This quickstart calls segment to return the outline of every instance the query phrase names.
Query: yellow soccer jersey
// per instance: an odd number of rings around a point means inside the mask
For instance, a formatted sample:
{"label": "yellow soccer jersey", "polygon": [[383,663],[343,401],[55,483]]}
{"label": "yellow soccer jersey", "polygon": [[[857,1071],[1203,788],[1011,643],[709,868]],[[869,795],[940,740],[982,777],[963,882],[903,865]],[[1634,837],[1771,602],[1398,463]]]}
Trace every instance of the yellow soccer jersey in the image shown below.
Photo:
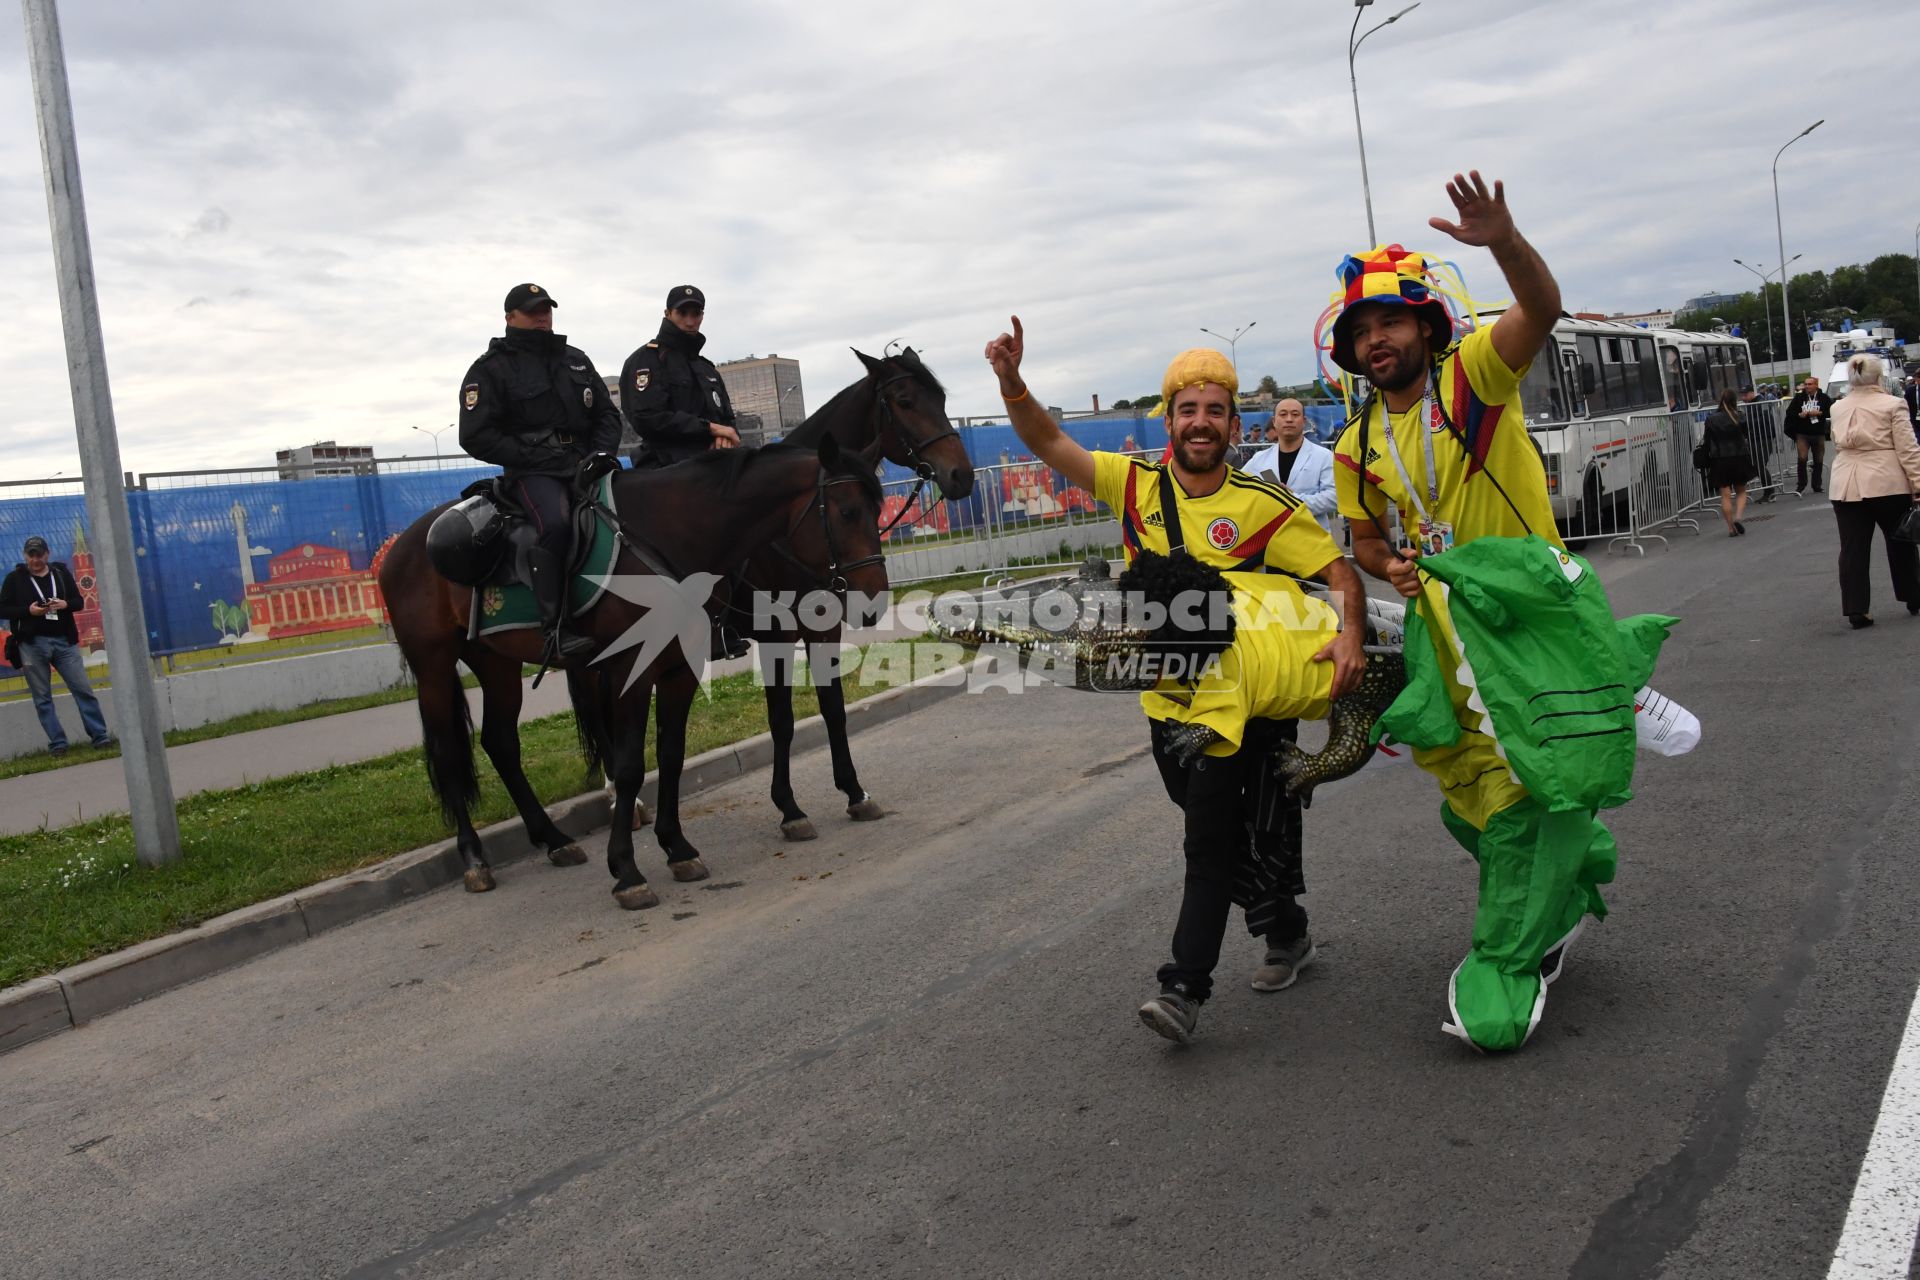
{"label": "yellow soccer jersey", "polygon": [[1306,595],[1290,578],[1275,576],[1233,579],[1236,640],[1209,674],[1190,686],[1166,681],[1142,696],[1143,708],[1150,719],[1207,726],[1224,739],[1208,747],[1206,755],[1228,757],[1240,748],[1248,719],[1324,719],[1328,713],[1334,663],[1313,661],[1311,657],[1336,637],[1340,628],[1335,610],[1324,602]]}
{"label": "yellow soccer jersey", "polygon": [[[1175,497],[1186,551],[1221,570],[1277,570],[1304,578],[1314,577],[1341,556],[1339,550],[1302,501],[1282,486],[1229,469],[1216,493],[1193,499],[1181,492]],[[1144,548],[1166,554],[1169,547],[1161,504],[1160,478],[1166,466],[1108,452],[1095,452],[1095,497],[1119,517],[1128,562]]]}
{"label": "yellow soccer jersey", "polygon": [[[1509,370],[1492,344],[1490,326],[1475,330],[1443,354],[1435,417],[1429,426],[1438,481],[1438,508],[1428,514],[1453,526],[1456,545],[1484,535],[1520,536],[1532,531],[1557,546],[1562,545],[1547,497],[1543,462],[1529,439],[1517,388],[1526,370]],[[1365,458],[1360,457],[1361,423],[1348,426],[1336,442],[1334,471],[1339,513],[1360,523],[1373,515],[1385,522],[1385,503],[1393,502],[1410,530],[1419,513],[1388,450],[1385,403],[1379,403],[1367,424]],[[1427,501],[1426,445],[1421,440],[1419,418],[1424,400],[1391,417],[1393,445],[1422,505]]]}

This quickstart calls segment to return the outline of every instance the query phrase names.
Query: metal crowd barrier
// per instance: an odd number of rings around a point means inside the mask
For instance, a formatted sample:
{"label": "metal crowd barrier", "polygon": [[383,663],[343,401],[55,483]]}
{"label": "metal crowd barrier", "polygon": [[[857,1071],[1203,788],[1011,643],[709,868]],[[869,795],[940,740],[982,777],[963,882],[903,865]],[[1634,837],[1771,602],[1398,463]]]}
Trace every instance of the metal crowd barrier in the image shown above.
{"label": "metal crowd barrier", "polygon": [[[895,587],[977,573],[983,582],[1005,577],[1013,569],[1071,568],[1093,553],[1118,556],[1121,542],[1117,516],[1041,461],[1008,461],[976,467],[974,492],[959,502],[942,501],[930,482],[908,508],[916,482],[906,479],[883,484],[882,525],[899,518],[886,535],[888,580]],[[1133,455],[1158,460],[1159,451],[1139,451]]]}

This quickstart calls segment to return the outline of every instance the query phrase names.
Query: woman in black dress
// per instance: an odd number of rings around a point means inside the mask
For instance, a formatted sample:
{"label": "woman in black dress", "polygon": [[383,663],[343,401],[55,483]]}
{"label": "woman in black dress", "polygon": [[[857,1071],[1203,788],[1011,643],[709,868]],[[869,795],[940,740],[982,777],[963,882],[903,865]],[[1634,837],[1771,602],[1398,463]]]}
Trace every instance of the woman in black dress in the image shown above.
{"label": "woman in black dress", "polygon": [[1718,490],[1721,512],[1731,537],[1744,535],[1746,531],[1742,522],[1747,502],[1747,486],[1757,473],[1751,455],[1749,432],[1742,416],[1737,394],[1729,389],[1721,394],[1717,408],[1704,422],[1704,441],[1708,462],[1709,484]]}

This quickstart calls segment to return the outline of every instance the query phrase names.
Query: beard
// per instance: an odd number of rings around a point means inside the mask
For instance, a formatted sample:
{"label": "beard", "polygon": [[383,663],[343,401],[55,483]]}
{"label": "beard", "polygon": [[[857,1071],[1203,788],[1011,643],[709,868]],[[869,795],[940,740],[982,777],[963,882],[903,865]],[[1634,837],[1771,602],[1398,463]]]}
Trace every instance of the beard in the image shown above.
{"label": "beard", "polygon": [[1427,371],[1424,350],[1417,348],[1394,349],[1392,361],[1383,369],[1377,368],[1370,360],[1367,369],[1367,377],[1381,390],[1389,392],[1399,392],[1415,384]]}
{"label": "beard", "polygon": [[1225,456],[1227,445],[1224,435],[1204,442],[1193,441],[1183,435],[1175,440],[1173,451],[1174,459],[1184,471],[1194,474],[1202,474],[1216,468]]}

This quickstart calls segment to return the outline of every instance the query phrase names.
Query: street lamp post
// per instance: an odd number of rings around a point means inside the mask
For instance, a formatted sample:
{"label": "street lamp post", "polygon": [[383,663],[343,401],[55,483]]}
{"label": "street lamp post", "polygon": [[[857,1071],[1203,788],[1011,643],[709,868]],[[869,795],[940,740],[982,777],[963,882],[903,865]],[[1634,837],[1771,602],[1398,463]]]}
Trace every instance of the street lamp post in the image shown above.
{"label": "street lamp post", "polygon": [[1221,340],[1228,341],[1230,348],[1230,359],[1233,365],[1236,381],[1238,381],[1237,358],[1237,340],[1256,325],[1257,321],[1249,322],[1238,330],[1230,337],[1219,334],[1202,326],[1201,331]]}
{"label": "street lamp post", "polygon": [[411,428],[429,436],[434,440],[436,463],[441,459],[441,453],[438,436],[446,430],[452,429],[457,424],[449,424],[445,427],[431,430],[415,425]]}
{"label": "street lamp post", "polygon": [[1349,40],[1349,61],[1350,87],[1352,95],[1368,225],[1368,248],[1378,244],[1371,204],[1370,186],[1364,146],[1364,135],[1357,92],[1357,76],[1355,70],[1355,59],[1359,46],[1370,36],[1382,28],[1397,21],[1418,6],[1418,2],[1408,6],[1370,29],[1356,40],[1354,36],[1365,8],[1371,5],[1372,0],[1355,0],[1356,13]]}
{"label": "street lamp post", "polygon": [[1787,349],[1786,354],[1788,381],[1792,383],[1794,354],[1793,349],[1793,329],[1790,317],[1790,306],[1787,277],[1784,269],[1789,260],[1785,254],[1778,185],[1778,165],[1780,157],[1787,148],[1825,123],[1823,117],[1796,135],[1777,151],[1772,165],[1774,200],[1776,211],[1776,230],[1779,258],[1782,263],[1781,278],[1783,297],[1783,328],[1787,337]]}
{"label": "street lamp post", "polygon": [[1784,274],[1784,268],[1803,255],[1798,254],[1774,271],[1765,271],[1736,257],[1733,261],[1761,278],[1762,286],[1763,305],[1766,309],[1768,332],[1768,355],[1770,363],[1776,356],[1777,350],[1775,345],[1770,306],[1770,296],[1767,292],[1767,283],[1776,271]]}
{"label": "street lamp post", "polygon": [[1915,255],[1917,291],[1920,291],[1920,223],[1916,223],[1915,235],[1916,251]]}

